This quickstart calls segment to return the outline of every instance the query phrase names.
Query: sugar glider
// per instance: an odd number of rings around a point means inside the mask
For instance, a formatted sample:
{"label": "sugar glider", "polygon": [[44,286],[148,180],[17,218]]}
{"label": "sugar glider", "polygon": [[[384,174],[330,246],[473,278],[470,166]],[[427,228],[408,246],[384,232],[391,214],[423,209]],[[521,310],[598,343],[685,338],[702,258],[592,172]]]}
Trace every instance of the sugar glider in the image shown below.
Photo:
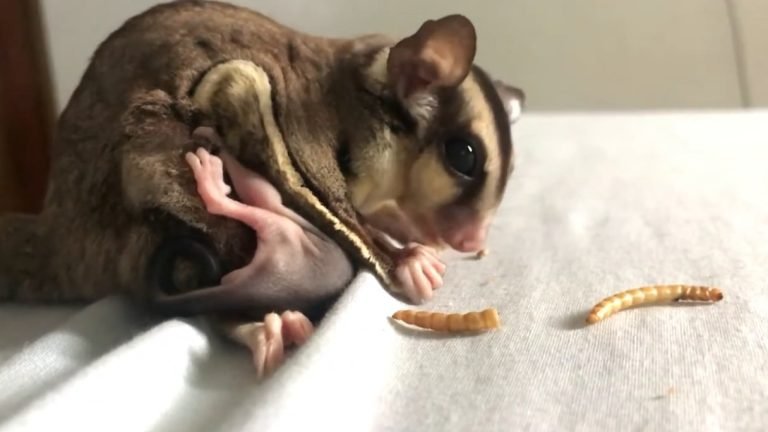
{"label": "sugar glider", "polygon": [[[0,270],[10,282],[0,290],[0,297],[40,301],[94,300],[120,291],[151,302],[156,297],[144,279],[157,250],[181,239],[202,253],[185,255],[203,258],[172,267],[174,286],[204,291],[212,285],[208,255],[214,255],[222,267],[212,275],[230,273],[251,263],[258,240],[253,229],[241,221],[207,211],[186,157],[202,145],[193,132],[202,126],[214,127],[223,138],[223,150],[244,167],[259,173],[275,187],[287,207],[338,244],[355,266],[373,272],[386,288],[415,302],[426,299],[441,282],[440,265],[429,266],[431,250],[447,247],[466,252],[480,250],[515,164],[510,126],[518,119],[525,96],[521,90],[494,80],[474,62],[477,35],[471,21],[458,14],[424,22],[415,33],[399,40],[375,34],[345,39],[303,34],[252,10],[220,2],[187,0],[159,4],[128,20],[101,43],[59,120],[52,148],[52,170],[43,212],[38,215],[8,215],[0,219]],[[249,309],[246,301],[234,309]],[[392,237],[399,245],[381,241]]]}

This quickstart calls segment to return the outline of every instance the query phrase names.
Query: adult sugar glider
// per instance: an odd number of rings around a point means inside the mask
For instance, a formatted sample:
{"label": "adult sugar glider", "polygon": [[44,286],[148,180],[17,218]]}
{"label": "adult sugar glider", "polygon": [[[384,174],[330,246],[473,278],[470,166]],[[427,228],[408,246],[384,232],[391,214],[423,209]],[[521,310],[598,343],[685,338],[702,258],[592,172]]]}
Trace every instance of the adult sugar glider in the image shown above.
{"label": "adult sugar glider", "polygon": [[[394,293],[404,293],[414,303],[428,297],[441,280],[423,266],[430,249],[448,247],[467,252],[483,248],[485,236],[514,166],[510,125],[517,120],[524,98],[521,90],[491,79],[474,61],[476,46],[476,31],[468,19],[457,14],[425,22],[414,34],[398,40],[376,35],[336,39],[303,34],[249,9],[212,1],[178,1],[157,5],[130,19],[101,43],[61,116],[52,147],[52,172],[43,212],[38,216],[10,215],[0,220],[0,268],[18,289],[0,294],[20,300],[92,300],[121,291],[149,300],[153,298],[142,277],[155,250],[170,238],[184,238],[217,256],[226,274],[250,263],[257,240],[252,229],[240,221],[208,212],[196,191],[195,177],[184,156],[200,147],[192,131],[203,125],[215,127],[224,138],[224,150],[242,165],[262,174],[276,189],[288,207],[339,244],[354,264],[371,271]],[[192,266],[174,268],[174,279],[179,287],[206,289],[211,283]],[[383,245],[384,233],[404,246]]]}

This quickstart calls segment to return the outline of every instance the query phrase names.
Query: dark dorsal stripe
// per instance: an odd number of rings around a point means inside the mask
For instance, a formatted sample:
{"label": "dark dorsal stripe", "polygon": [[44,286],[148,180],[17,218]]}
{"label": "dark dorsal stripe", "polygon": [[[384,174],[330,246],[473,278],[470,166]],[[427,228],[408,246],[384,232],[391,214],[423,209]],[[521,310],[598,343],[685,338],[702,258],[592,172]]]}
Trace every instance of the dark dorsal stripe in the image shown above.
{"label": "dark dorsal stripe", "polygon": [[[473,74],[492,112],[496,134],[498,138],[499,154],[502,164],[496,187],[499,196],[504,192],[510,171],[513,153],[513,145],[511,135],[511,127],[508,114],[503,102],[494,84],[486,72],[478,66],[473,66]],[[494,143],[486,143],[490,146]]]}

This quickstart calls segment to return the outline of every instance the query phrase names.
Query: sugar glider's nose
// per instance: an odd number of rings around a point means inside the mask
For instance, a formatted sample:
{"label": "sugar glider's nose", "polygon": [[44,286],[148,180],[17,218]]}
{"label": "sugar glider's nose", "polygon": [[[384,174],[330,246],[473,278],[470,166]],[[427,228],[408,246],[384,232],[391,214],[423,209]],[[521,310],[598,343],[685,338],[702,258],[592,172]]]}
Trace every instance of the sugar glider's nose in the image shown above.
{"label": "sugar glider's nose", "polygon": [[477,252],[485,248],[488,225],[484,222],[471,224],[461,228],[450,235],[447,241],[452,248],[459,252],[466,253]]}

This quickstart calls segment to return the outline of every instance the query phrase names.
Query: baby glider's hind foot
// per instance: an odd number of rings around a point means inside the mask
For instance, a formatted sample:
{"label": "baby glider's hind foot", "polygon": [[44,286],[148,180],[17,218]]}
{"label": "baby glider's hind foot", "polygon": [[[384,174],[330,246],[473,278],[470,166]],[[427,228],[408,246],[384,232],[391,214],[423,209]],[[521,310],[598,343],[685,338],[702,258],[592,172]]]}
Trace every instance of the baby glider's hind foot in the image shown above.
{"label": "baby glider's hind foot", "polygon": [[255,331],[250,340],[249,348],[252,350],[253,362],[259,377],[271,374],[284,362],[286,348],[303,345],[311,335],[314,329],[312,323],[300,312],[286,311],[280,316],[272,312],[266,316],[263,325]]}
{"label": "baby glider's hind foot", "polygon": [[252,353],[252,360],[257,372],[257,376],[262,377],[270,374],[284,361],[285,342],[282,336],[282,321],[278,315],[271,313],[266,316],[263,325],[254,330],[248,342],[248,346]]}
{"label": "baby glider's hind foot", "polygon": [[266,315],[264,321],[259,323],[250,323],[237,325],[232,334],[237,341],[247,346],[251,350],[253,363],[259,378],[271,374],[284,362],[286,349],[292,346],[301,346],[307,341],[314,331],[314,327],[307,317],[299,312],[287,311],[279,315],[272,313]]}
{"label": "baby glider's hind foot", "polygon": [[203,148],[199,148],[194,154],[190,152],[186,154],[185,158],[192,170],[197,184],[197,190],[204,202],[208,211],[212,213],[220,213],[219,209],[224,206],[223,202],[227,200],[227,196],[231,193],[231,188],[224,180],[224,169],[222,160],[219,157],[212,155]]}
{"label": "baby glider's hind foot", "polygon": [[283,326],[282,331],[284,341],[293,346],[300,346],[304,344],[314,332],[314,327],[310,320],[302,313],[293,311],[286,311],[281,316]]}

